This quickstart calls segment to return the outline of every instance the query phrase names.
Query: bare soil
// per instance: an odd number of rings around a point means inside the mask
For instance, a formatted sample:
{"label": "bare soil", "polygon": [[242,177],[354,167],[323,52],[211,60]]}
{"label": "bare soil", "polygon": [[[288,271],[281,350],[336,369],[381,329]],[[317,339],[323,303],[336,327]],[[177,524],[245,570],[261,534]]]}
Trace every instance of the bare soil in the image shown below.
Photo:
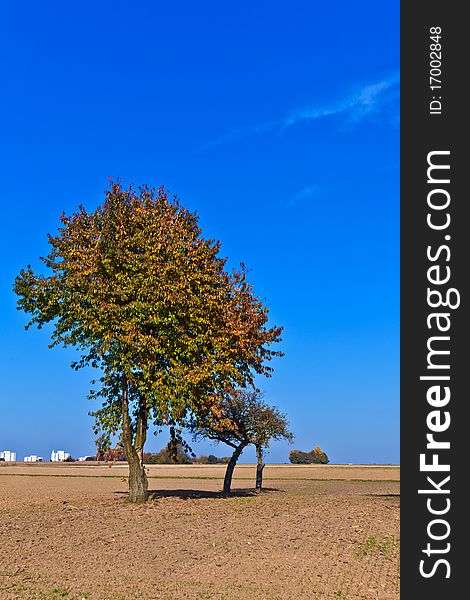
{"label": "bare soil", "polygon": [[394,600],[399,598],[399,468],[368,466],[306,466],[268,465],[265,470],[265,493],[254,495],[255,466],[243,465],[236,467],[233,498],[223,498],[220,493],[225,466],[151,466],[149,472],[152,499],[144,505],[132,505],[126,502],[126,465],[1,465],[0,470],[0,599],[103,599],[221,600],[348,599]]}

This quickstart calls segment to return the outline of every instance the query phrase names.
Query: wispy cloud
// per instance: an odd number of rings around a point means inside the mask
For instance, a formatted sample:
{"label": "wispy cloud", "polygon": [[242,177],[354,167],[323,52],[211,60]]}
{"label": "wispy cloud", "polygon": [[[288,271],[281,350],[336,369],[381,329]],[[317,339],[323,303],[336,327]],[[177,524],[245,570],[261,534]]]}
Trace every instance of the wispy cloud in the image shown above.
{"label": "wispy cloud", "polygon": [[350,122],[357,123],[370,116],[381,111],[384,106],[387,105],[394,95],[389,92],[396,92],[399,81],[398,72],[390,77],[363,87],[357,92],[351,94],[343,98],[339,101],[328,106],[320,107],[310,107],[295,111],[285,120],[284,125],[286,127],[292,126],[303,121],[310,121],[336,115],[346,118]]}
{"label": "wispy cloud", "polygon": [[199,150],[208,150],[233,141],[252,135],[260,134],[281,128],[283,125],[283,120],[278,120],[276,121],[272,121],[259,124],[249,127],[233,130],[228,133],[200,146]]}
{"label": "wispy cloud", "polygon": [[287,206],[293,206],[303,201],[313,197],[317,195],[318,189],[318,185],[311,185],[305,187],[293,195],[287,202]]}
{"label": "wispy cloud", "polygon": [[[253,126],[234,130],[200,147],[201,150],[207,150],[249,136],[277,130],[282,130],[304,123],[336,116],[341,119],[341,122],[350,125],[356,125],[367,118],[379,114],[395,99],[398,92],[399,78],[399,73],[395,72],[379,81],[367,84],[346,95],[342,98],[330,104],[322,106],[310,106],[297,109],[280,119],[258,124]],[[391,118],[391,122],[395,122],[397,118],[396,114]]]}

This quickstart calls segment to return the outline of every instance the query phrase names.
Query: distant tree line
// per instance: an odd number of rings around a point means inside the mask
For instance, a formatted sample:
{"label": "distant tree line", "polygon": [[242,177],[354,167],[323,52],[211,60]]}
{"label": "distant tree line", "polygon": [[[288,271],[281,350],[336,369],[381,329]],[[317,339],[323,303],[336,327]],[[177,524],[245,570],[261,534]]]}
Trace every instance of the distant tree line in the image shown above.
{"label": "distant tree line", "polygon": [[202,455],[192,461],[193,463],[198,464],[226,464],[230,461],[230,457],[225,456],[223,457],[218,457],[212,454],[211,454],[207,456],[206,455]]}
{"label": "distant tree line", "polygon": [[171,441],[165,448],[155,453],[144,453],[144,463],[147,464],[227,464],[231,457],[218,457],[212,454],[207,456],[203,455],[196,457],[189,452],[181,443],[178,443],[175,454],[170,447]]}
{"label": "distant tree line", "polygon": [[[171,442],[169,442],[166,447],[155,453],[149,452],[145,452],[143,456],[144,464],[227,464],[231,457],[218,457],[212,454],[208,455],[201,455],[197,457],[191,453],[180,443],[177,444],[176,454],[172,448]],[[125,451],[121,448],[116,448],[106,452],[99,452],[95,455],[86,457],[84,461],[91,462],[126,462]],[[70,458],[66,462],[72,462],[76,459]]]}

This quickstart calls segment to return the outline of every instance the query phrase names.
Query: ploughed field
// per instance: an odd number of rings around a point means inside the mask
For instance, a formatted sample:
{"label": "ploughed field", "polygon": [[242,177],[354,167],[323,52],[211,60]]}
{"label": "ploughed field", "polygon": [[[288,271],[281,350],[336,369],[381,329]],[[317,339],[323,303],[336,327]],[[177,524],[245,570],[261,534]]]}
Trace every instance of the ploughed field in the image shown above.
{"label": "ploughed field", "polygon": [[240,465],[235,469],[233,497],[225,498],[220,495],[225,466],[148,466],[150,501],[141,506],[125,502],[127,465],[51,464],[11,465],[3,463],[0,467],[0,599],[134,599],[191,600],[372,599],[399,599],[399,467],[315,465],[309,466],[267,465],[264,472],[265,492],[254,495],[255,465]]}

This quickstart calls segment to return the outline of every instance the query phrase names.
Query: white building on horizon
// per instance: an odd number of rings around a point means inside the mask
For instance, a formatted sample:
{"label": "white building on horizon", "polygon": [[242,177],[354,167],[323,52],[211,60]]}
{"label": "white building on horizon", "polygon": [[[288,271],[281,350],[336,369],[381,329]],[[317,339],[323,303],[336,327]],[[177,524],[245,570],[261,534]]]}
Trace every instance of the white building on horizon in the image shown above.
{"label": "white building on horizon", "polygon": [[8,450],[3,450],[5,451],[0,451],[0,459],[2,459],[6,462],[16,462],[16,452],[15,452]]}
{"label": "white building on horizon", "polygon": [[30,455],[24,457],[24,462],[41,462],[43,461],[43,457],[36,455]]}
{"label": "white building on horizon", "polygon": [[68,453],[62,450],[57,451],[53,450],[51,453],[51,462],[62,462],[66,460],[71,457],[70,453]]}

